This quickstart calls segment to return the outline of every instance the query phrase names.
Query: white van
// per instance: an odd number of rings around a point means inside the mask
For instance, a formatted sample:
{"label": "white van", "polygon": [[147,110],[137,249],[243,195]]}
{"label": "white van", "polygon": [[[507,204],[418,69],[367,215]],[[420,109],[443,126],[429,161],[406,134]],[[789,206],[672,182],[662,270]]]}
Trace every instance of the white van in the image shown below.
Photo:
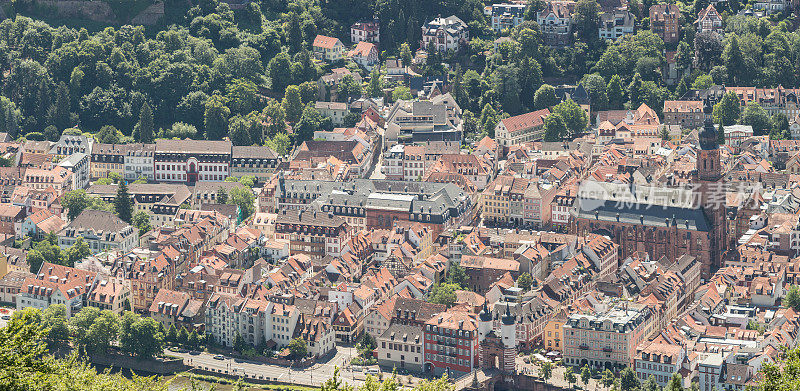
{"label": "white van", "polygon": [[373,367],[369,367],[365,369],[365,373],[369,375],[377,375],[380,373],[380,369],[378,368]]}

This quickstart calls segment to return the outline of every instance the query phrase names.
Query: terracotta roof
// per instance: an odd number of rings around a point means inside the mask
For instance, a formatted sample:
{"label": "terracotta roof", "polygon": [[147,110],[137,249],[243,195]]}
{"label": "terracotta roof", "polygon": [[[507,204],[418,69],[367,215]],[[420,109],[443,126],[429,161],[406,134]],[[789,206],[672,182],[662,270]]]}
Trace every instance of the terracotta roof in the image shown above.
{"label": "terracotta roof", "polygon": [[505,127],[510,132],[526,129],[543,125],[546,117],[550,115],[549,109],[543,109],[504,119],[501,121]]}
{"label": "terracotta roof", "polygon": [[364,41],[362,41],[357,44],[355,48],[348,53],[352,57],[356,56],[363,57],[367,57],[373,50],[377,50],[374,44]]}
{"label": "terracotta roof", "polygon": [[330,37],[322,35],[317,35],[314,40],[313,45],[315,47],[319,47],[327,49],[333,49],[337,42],[341,43],[338,38]]}

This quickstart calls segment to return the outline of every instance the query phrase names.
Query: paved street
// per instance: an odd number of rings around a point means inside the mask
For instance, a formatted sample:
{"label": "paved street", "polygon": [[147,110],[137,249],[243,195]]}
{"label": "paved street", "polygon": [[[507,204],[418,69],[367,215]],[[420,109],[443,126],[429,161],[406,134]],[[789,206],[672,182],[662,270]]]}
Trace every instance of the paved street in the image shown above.
{"label": "paved street", "polygon": [[[351,358],[357,353],[355,348],[339,346],[335,355],[328,360],[318,363],[307,369],[298,370],[276,365],[265,364],[252,361],[235,359],[227,357],[223,360],[214,359],[214,354],[203,352],[197,355],[193,355],[189,353],[181,353],[169,350],[167,353],[172,356],[182,357],[187,365],[209,371],[260,380],[267,380],[311,386],[319,386],[327,380],[331,378],[336,367],[340,368],[340,378],[344,382],[356,386],[361,385],[367,376],[363,371],[353,371],[349,364]],[[398,379],[401,384],[412,386],[419,384],[422,379],[409,375],[398,375]],[[392,373],[383,372],[384,378]]]}
{"label": "paved street", "polygon": [[[336,355],[325,362],[318,363],[307,369],[299,370],[276,365],[272,365],[243,360],[228,358],[221,360],[214,359],[215,355],[204,352],[197,355],[172,351],[167,352],[173,356],[182,357],[187,365],[223,374],[230,374],[238,376],[304,385],[319,386],[328,379],[332,377],[335,367],[343,368],[349,361],[351,354],[355,353],[354,348],[338,347]],[[365,377],[364,373],[341,370],[340,375],[345,382],[358,386],[362,383]]]}

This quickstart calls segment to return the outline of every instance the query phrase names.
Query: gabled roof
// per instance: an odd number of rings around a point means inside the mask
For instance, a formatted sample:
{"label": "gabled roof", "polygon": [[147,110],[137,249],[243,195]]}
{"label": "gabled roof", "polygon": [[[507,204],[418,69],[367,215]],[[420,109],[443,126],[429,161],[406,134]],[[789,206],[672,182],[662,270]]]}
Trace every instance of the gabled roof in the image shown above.
{"label": "gabled roof", "polygon": [[341,41],[337,38],[321,35],[317,35],[314,40],[313,45],[314,47],[318,47],[327,49],[331,49],[335,47],[337,43],[341,46]]}

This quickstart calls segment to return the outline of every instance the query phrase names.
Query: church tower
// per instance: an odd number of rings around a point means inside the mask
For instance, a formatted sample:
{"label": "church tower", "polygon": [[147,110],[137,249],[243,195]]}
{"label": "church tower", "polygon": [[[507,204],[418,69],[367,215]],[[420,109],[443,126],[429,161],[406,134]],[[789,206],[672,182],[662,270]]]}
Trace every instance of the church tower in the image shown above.
{"label": "church tower", "polygon": [[700,204],[710,224],[709,243],[702,243],[701,246],[708,246],[710,258],[702,261],[702,277],[709,278],[714,270],[722,266],[724,254],[728,246],[726,213],[725,208],[727,190],[722,178],[723,172],[721,161],[720,150],[718,143],[718,131],[725,131],[716,127],[712,120],[713,100],[707,97],[704,107],[705,123],[698,136],[699,146],[697,150],[696,171],[696,180],[694,184],[700,193]]}
{"label": "church tower", "polygon": [[716,182],[721,178],[722,174],[720,154],[717,131],[715,124],[713,122],[711,114],[713,110],[711,101],[706,100],[704,107],[705,122],[703,128],[698,135],[700,148],[697,152],[697,158],[696,165],[698,180],[705,182]]}

